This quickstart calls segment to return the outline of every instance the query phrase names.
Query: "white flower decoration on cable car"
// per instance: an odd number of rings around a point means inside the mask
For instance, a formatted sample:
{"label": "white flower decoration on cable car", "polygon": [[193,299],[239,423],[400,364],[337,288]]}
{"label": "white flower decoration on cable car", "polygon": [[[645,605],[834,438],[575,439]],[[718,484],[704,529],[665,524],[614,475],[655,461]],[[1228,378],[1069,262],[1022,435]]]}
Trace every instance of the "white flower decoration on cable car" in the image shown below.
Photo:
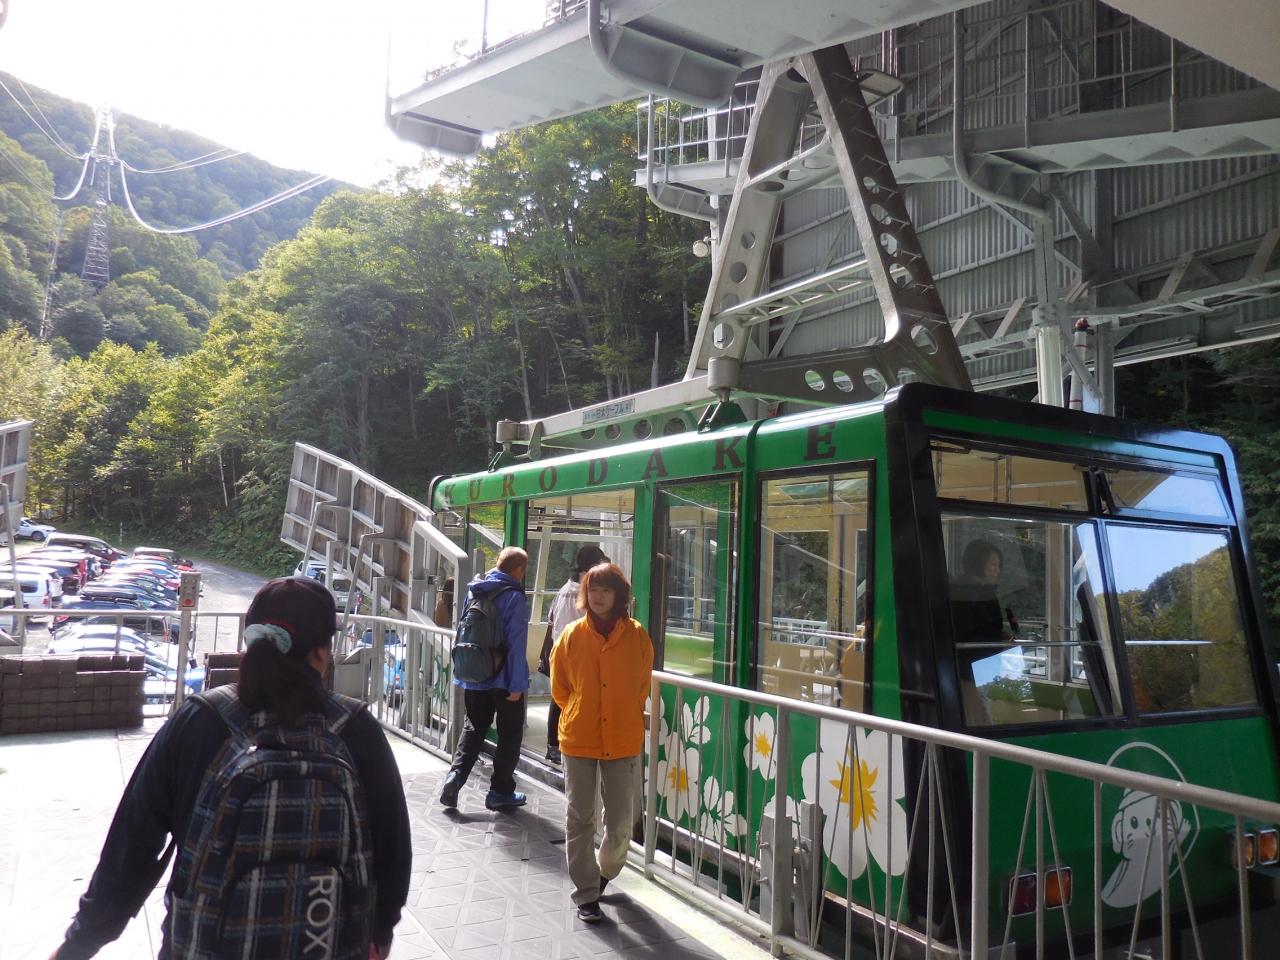
{"label": "white flower decoration on cable car", "polygon": [[708,719],[710,711],[710,699],[706,695],[698,698],[695,705],[691,707],[688,703],[683,703],[681,707],[681,720],[680,729],[686,742],[690,744],[704,744],[710,741],[711,735],[708,725]]}
{"label": "white flower decoration on cable car", "polygon": [[665,802],[668,818],[678,822],[682,816],[696,817],[699,812],[700,753],[696,747],[686,747],[678,735],[672,735],[665,741],[663,758],[658,763],[657,775],[658,779],[657,790]]}
{"label": "white flower decoration on cable car", "polygon": [[869,853],[880,869],[894,876],[904,872],[907,861],[907,817],[902,801],[905,796],[904,764],[901,739],[879,731],[854,728],[852,738],[847,724],[823,719],[820,731],[821,754],[811,754],[803,761],[801,775],[805,799],[818,803],[824,815],[823,848],[831,862],[847,878],[856,879],[866,871]]}
{"label": "white flower decoration on cable car", "polygon": [[774,749],[776,734],[776,720],[772,713],[763,713],[746,719],[744,726],[744,736],[746,743],[743,755],[747,768],[758,772],[768,779],[772,778],[775,769],[774,758]]}
{"label": "white flower decoration on cable car", "polygon": [[713,777],[709,777],[703,782],[702,793],[702,811],[699,821],[699,832],[704,837],[722,842],[724,838],[722,834],[739,839],[746,831],[747,827],[745,818],[737,813],[734,793],[728,790],[722,791],[718,782]]}

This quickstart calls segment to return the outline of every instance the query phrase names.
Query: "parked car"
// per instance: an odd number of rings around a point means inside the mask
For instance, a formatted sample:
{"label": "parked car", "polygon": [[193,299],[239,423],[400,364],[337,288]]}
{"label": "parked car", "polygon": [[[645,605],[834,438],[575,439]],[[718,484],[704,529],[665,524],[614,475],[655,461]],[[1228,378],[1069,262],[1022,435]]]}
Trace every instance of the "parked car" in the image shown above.
{"label": "parked car", "polygon": [[100,576],[104,569],[104,565],[100,558],[88,552],[64,547],[52,547],[44,546],[28,552],[24,558],[29,560],[42,559],[53,559],[58,561],[75,563],[82,571],[82,585]]}
{"label": "parked car", "polygon": [[180,572],[177,568],[158,560],[150,560],[138,558],[129,558],[115,562],[112,566],[112,572],[125,571],[141,571],[149,573],[176,584],[180,581]]}
{"label": "parked car", "polygon": [[[113,626],[99,625],[66,632],[50,641],[48,652],[52,654],[99,653],[117,653],[117,637]],[[118,653],[143,653],[163,661],[170,668],[176,668],[179,657],[178,648],[173,645],[146,637],[135,631],[126,629],[120,632]],[[188,669],[195,669],[198,664],[196,657],[190,653],[187,658]],[[110,632],[104,633],[92,632],[104,628]]]}
{"label": "parked car", "polygon": [[94,554],[99,557],[108,565],[116,560],[125,558],[126,554],[100,538],[87,535],[58,532],[49,535],[45,541],[47,545],[67,546]]}
{"label": "parked car", "polygon": [[[51,525],[40,523],[23,516],[15,526],[14,533],[15,539],[27,539],[39,542],[45,541],[49,535],[55,532],[57,528]],[[7,531],[0,527],[0,543],[7,543]]]}
{"label": "parked car", "polygon": [[44,570],[57,577],[59,581],[61,594],[74,594],[79,592],[84,583],[81,565],[73,561],[56,557],[27,554],[18,559],[17,569]]}
{"label": "parked car", "polygon": [[158,609],[167,610],[172,609],[172,605],[162,597],[153,593],[142,586],[125,582],[110,582],[103,579],[87,586],[80,594],[83,599],[112,601],[119,600],[132,600],[145,609]]}
{"label": "parked car", "polygon": [[353,613],[358,610],[363,598],[359,590],[352,591],[352,580],[350,574],[338,568],[334,568],[327,584],[326,583],[326,565],[323,561],[300,561],[294,568],[293,576],[306,576],[328,586],[334,597],[338,614],[346,613],[348,601]]}
{"label": "parked car", "polygon": [[[12,610],[15,605],[14,601],[15,595],[14,591],[7,589],[0,589],[0,611],[8,610]],[[13,616],[6,616],[0,613],[0,627],[11,633],[15,631],[17,625]]]}
{"label": "parked car", "polygon": [[0,568],[0,589],[15,591],[21,589],[24,607],[45,612],[52,610],[55,605],[53,596],[54,584],[56,584],[59,600],[61,596],[61,581],[45,571],[18,570],[16,575]]}
{"label": "parked car", "polygon": [[175,552],[171,549],[167,548],[143,546],[137,546],[132,552],[132,557],[144,557],[160,559],[176,564],[177,560]]}
{"label": "parked car", "polygon": [[[124,616],[122,620],[113,615],[91,611],[139,608],[137,604],[124,601],[88,601],[77,599],[64,604],[50,626],[50,632],[57,632],[73,628],[78,625],[106,625],[112,627],[118,622],[135,631],[160,638],[170,643],[178,643],[180,628],[176,620],[163,616]],[[69,610],[81,612],[83,616],[70,616],[65,613]]]}
{"label": "parked car", "polygon": [[97,582],[94,586],[113,586],[118,584],[136,586],[151,594],[172,604],[176,604],[177,596],[177,589],[168,585],[163,581],[153,576],[149,573],[138,571],[117,571],[113,569]]}
{"label": "parked car", "polygon": [[[405,688],[406,646],[394,628],[388,628],[384,634],[383,696],[390,706],[398,706],[403,696]],[[373,628],[366,628],[357,642],[358,646],[371,647],[373,643]]]}
{"label": "parked car", "polygon": [[51,640],[49,649],[52,651],[57,644],[65,644],[89,640],[101,641],[111,644],[118,635],[122,641],[132,645],[140,645],[146,649],[158,649],[163,648],[167,651],[176,649],[169,644],[151,638],[137,630],[112,623],[90,623],[79,622],[68,624]]}

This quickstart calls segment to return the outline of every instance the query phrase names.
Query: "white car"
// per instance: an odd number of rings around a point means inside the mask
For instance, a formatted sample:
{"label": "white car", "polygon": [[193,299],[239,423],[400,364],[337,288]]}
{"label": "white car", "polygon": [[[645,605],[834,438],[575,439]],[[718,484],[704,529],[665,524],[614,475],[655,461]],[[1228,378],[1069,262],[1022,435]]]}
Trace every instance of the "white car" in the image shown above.
{"label": "white car", "polygon": [[[23,516],[14,529],[15,539],[28,539],[38,542],[44,542],[50,534],[56,532],[57,528],[51,525],[39,523]],[[4,529],[0,529],[0,543],[7,543],[7,534]]]}

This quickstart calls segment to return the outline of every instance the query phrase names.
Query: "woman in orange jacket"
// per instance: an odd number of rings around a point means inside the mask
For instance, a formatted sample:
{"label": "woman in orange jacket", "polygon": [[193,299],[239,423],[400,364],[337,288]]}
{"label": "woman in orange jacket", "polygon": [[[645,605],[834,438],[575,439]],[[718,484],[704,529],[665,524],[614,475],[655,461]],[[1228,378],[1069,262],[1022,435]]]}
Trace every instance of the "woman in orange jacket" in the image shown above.
{"label": "woman in orange jacket", "polygon": [[[617,876],[625,861],[638,801],[639,768],[644,741],[644,706],[649,690],[654,655],[652,642],[642,625],[629,617],[631,586],[619,566],[606,562],[592,567],[582,578],[578,606],[586,616],[568,625],[558,637],[551,654],[552,697],[560,707],[559,735],[564,767],[566,798],[566,855],[578,918],[592,924],[604,919],[598,900],[607,882]],[[598,853],[594,850],[597,794],[603,798],[604,836]]]}

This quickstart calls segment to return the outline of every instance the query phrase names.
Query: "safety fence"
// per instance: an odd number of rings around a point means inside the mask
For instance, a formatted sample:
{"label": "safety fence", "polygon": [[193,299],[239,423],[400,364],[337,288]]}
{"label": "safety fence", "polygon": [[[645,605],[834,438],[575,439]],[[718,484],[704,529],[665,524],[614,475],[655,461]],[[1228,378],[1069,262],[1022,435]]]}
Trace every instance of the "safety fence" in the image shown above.
{"label": "safety fence", "polygon": [[[1280,805],[1158,776],[1122,764],[1102,764],[664,673],[654,674],[646,770],[644,867],[647,875],[725,912],[769,938],[772,947],[807,957],[1044,957],[1127,956],[1218,958],[1276,956],[1275,868]],[[1157,748],[1134,742],[1131,752]]]}
{"label": "safety fence", "polygon": [[[1280,939],[1280,805],[1186,782],[1169,756],[1137,736],[1125,738],[1108,765],[658,671],[652,680],[643,787],[644,844],[634,851],[647,876],[767,937],[772,949],[804,957],[1037,957],[1261,958],[1275,956]],[[371,713],[390,730],[441,756],[456,745],[462,717],[450,676],[451,629],[391,617],[353,615],[335,647],[334,689],[368,701]],[[202,642],[237,649],[243,613],[201,612]],[[138,610],[92,612],[125,625]]]}
{"label": "safety fence", "polygon": [[334,690],[368,701],[370,712],[387,727],[437,754],[448,755],[456,744],[461,718],[460,702],[453,698],[449,656],[453,632],[447,628],[383,616],[351,615],[347,629],[335,650]]}

